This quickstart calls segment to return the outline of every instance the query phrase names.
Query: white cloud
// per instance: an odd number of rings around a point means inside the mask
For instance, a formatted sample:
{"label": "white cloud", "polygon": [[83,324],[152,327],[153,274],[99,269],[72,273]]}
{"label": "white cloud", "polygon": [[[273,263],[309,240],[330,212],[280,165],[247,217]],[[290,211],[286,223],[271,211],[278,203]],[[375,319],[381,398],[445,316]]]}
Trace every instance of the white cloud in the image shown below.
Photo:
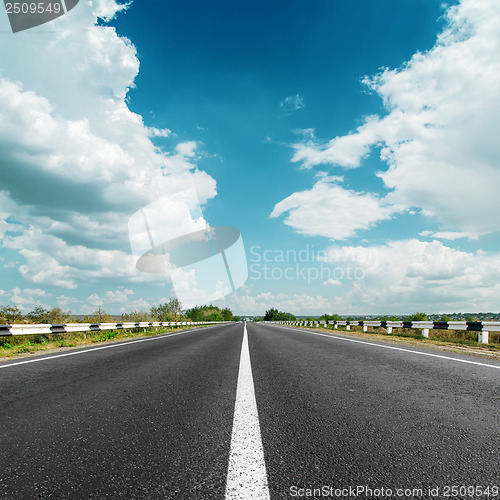
{"label": "white cloud", "polygon": [[8,291],[1,295],[8,297],[8,303],[18,307],[24,313],[28,312],[38,305],[45,307],[49,307],[42,301],[49,299],[50,295],[45,290],[39,289],[33,289],[16,287]]}
{"label": "white cloud", "polygon": [[459,4],[447,10],[447,28],[440,34],[434,47],[427,52],[415,54],[409,62],[399,69],[387,70],[372,78],[366,78],[365,83],[383,99],[388,113],[384,118],[369,117],[353,134],[335,138],[325,145],[310,141],[295,145],[294,161],[301,161],[306,168],[326,163],[347,167],[358,167],[374,146],[381,146],[381,159],[389,165],[388,170],[378,173],[386,186],[394,191],[387,196],[387,203],[408,208],[420,207],[425,215],[436,217],[447,232],[458,232],[470,235],[481,235],[499,230],[500,199],[495,191],[500,183],[500,143],[498,139],[498,118],[500,110],[500,3],[496,0],[462,0]]}
{"label": "white cloud", "polygon": [[222,307],[230,307],[234,314],[264,315],[265,311],[273,307],[281,311],[288,312],[297,315],[320,315],[330,310],[335,302],[320,295],[311,295],[304,293],[298,293],[294,294],[263,292],[256,295],[251,295],[249,289],[244,289],[240,292],[234,293],[220,300],[214,302]]}
{"label": "white cloud", "polygon": [[66,310],[70,304],[72,304],[79,301],[78,300],[72,297],[67,296],[63,294],[57,297],[57,305],[63,309]]}
{"label": "white cloud", "polygon": [[391,209],[387,208],[379,199],[370,194],[361,193],[343,188],[338,183],[343,179],[338,177],[322,177],[314,184],[313,189],[294,193],[275,205],[270,217],[277,217],[288,212],[284,222],[295,229],[300,233],[311,236],[316,235],[324,236],[336,240],[343,240],[355,235],[356,231],[369,228],[381,220],[389,219],[391,215]]}
{"label": "white cloud", "polygon": [[343,311],[351,311],[359,313],[380,313],[384,312],[409,313],[421,308],[428,312],[497,310],[500,293],[500,254],[478,253],[460,251],[449,247],[439,241],[425,242],[412,239],[390,242],[384,245],[369,247],[331,247],[320,260],[344,271],[348,268],[362,270],[358,274],[362,279],[343,282]]}
{"label": "white cloud", "polygon": [[329,278],[329,279],[321,284],[324,286],[341,286],[342,284],[342,282],[338,280],[333,278]]}
{"label": "white cloud", "polygon": [[[120,288],[115,290],[108,290],[102,295],[95,293],[92,294],[82,301],[78,301],[80,310],[82,314],[90,314],[96,311],[100,307],[109,314],[114,314],[129,313],[134,310],[145,311],[149,311],[152,306],[149,302],[142,298],[134,298],[134,290]],[[66,297],[66,302],[70,302]]]}
{"label": "white cloud", "polygon": [[163,275],[140,273],[135,266],[135,258],[130,252],[128,244],[122,250],[90,248],[77,244],[68,244],[61,238],[44,233],[40,228],[29,227],[20,234],[13,236],[6,236],[3,240],[3,246],[17,251],[26,261],[18,268],[22,276],[29,282],[39,285],[50,285],[70,289],[76,289],[79,283],[107,283],[111,280],[116,280],[122,283],[146,283],[164,285],[169,279],[168,275]]}
{"label": "white cloud", "polygon": [[305,108],[305,104],[303,96],[299,94],[294,95],[286,97],[283,101],[280,102],[280,108],[287,113],[289,113]]}
{"label": "white cloud", "polygon": [[310,168],[316,165],[332,163],[347,168],[359,167],[362,159],[369,155],[372,145],[377,142],[378,138],[377,131],[378,117],[368,117],[364,125],[360,126],[355,133],[333,139],[325,146],[320,146],[316,143],[316,139],[310,128],[303,131],[305,136],[309,136],[309,140],[305,142],[295,144],[293,147],[295,151],[292,161],[297,162],[302,162],[303,168]]}
{"label": "white cloud", "polygon": [[[202,204],[216,195],[216,181],[196,167],[198,143],[189,141],[179,144],[173,154],[157,149],[150,137],[167,137],[171,131],[146,126],[141,116],[131,111],[127,104],[127,94],[140,70],[135,48],[128,39],[118,36],[114,28],[95,25],[97,17],[110,18],[125,7],[112,0],[82,1],[68,14],[46,25],[30,30],[30,34],[13,35],[0,48],[0,183],[0,245],[17,251],[26,261],[18,268],[25,279],[38,285],[49,284],[73,289],[83,280],[108,280],[113,276],[129,282],[141,281],[139,274],[129,256],[127,220],[136,210],[163,195],[195,187]],[[0,29],[8,30],[7,16],[0,16]]]}
{"label": "white cloud", "polygon": [[440,231],[436,232],[428,231],[424,231],[418,234],[421,236],[447,240],[452,241],[458,239],[466,238],[476,240],[478,239],[478,235],[473,233],[469,233],[448,231]]}

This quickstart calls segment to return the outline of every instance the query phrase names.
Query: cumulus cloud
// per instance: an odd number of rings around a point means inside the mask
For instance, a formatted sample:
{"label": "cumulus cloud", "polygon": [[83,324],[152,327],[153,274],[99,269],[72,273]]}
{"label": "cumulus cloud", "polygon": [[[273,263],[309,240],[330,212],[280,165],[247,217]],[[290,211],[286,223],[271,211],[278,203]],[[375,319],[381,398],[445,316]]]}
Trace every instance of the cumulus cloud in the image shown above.
{"label": "cumulus cloud", "polygon": [[65,303],[76,302],[81,313],[86,314],[90,314],[97,310],[99,307],[110,314],[129,313],[134,310],[143,311],[147,311],[152,307],[151,303],[141,298],[134,298],[134,290],[122,288],[114,290],[107,290],[105,293],[100,295],[95,292],[82,301],[78,300],[71,300],[67,297],[63,297],[60,301]]}
{"label": "cumulus cloud", "polygon": [[330,278],[321,284],[324,286],[341,286],[342,284],[343,283],[339,280],[332,278]]}
{"label": "cumulus cloud", "polygon": [[[158,148],[150,138],[168,136],[171,131],[147,126],[141,116],[131,111],[127,104],[127,94],[139,72],[139,62],[134,45],[110,27],[96,25],[98,18],[109,19],[126,8],[113,0],[83,1],[69,13],[50,23],[50,31],[46,25],[12,37],[0,50],[0,245],[17,251],[25,260],[18,269],[26,280],[41,285],[48,284],[74,289],[81,280],[109,280],[111,276],[134,283],[142,279],[129,256],[127,220],[136,210],[161,196],[194,187],[202,204],[216,195],[216,181],[196,166],[200,144],[192,141],[180,143],[171,153]],[[1,16],[0,29],[8,30],[7,16]]]}
{"label": "cumulus cloud", "polygon": [[426,53],[416,53],[402,68],[385,70],[374,77],[365,78],[365,84],[382,98],[388,113],[382,117],[370,117],[355,131],[348,135],[334,138],[325,145],[313,139],[296,145],[293,159],[308,168],[327,163],[347,168],[358,167],[375,146],[381,146],[381,158],[390,168],[377,174],[392,191],[387,197],[387,203],[405,207],[420,207],[424,214],[438,219],[445,231],[473,235],[487,234],[499,230],[500,199],[495,192],[500,182],[500,144],[497,138],[500,101],[500,4],[495,0],[462,0],[458,5],[448,8],[446,15],[447,24],[433,48]]}
{"label": "cumulus cloud", "polygon": [[1,292],[2,298],[8,298],[9,304],[16,306],[24,313],[28,312],[36,306],[48,307],[45,301],[50,301],[50,294],[45,291],[45,290],[37,288],[37,289],[14,287],[13,289],[4,291]]}
{"label": "cumulus cloud", "polygon": [[384,205],[382,201],[372,194],[362,193],[344,188],[338,184],[342,181],[342,177],[330,177],[322,176],[314,185],[312,189],[294,193],[275,205],[270,217],[274,218],[287,213],[284,222],[302,234],[312,236],[316,235],[324,236],[333,240],[344,240],[354,235],[357,231],[369,228],[381,220],[389,219],[391,215],[391,209]]}
{"label": "cumulus cloud", "polygon": [[498,297],[500,292],[500,255],[481,252],[476,253],[460,251],[447,246],[439,241],[424,242],[415,239],[394,241],[382,245],[369,247],[355,246],[345,247],[333,246],[319,259],[338,269],[349,268],[363,271],[357,273],[360,279],[343,283],[343,288],[348,286],[342,298],[344,311],[355,311],[359,313],[380,312],[408,313],[420,307],[428,310],[432,306],[432,312],[459,310],[465,311],[496,310]]}
{"label": "cumulus cloud", "polygon": [[359,167],[362,159],[368,156],[372,145],[378,141],[378,135],[377,131],[378,121],[378,117],[370,117],[366,119],[366,123],[358,128],[356,132],[345,136],[337,137],[328,142],[326,146],[319,146],[312,130],[308,129],[302,131],[304,136],[309,140],[293,145],[295,151],[292,161],[302,163],[303,168],[308,169],[321,164],[333,164],[348,168],[352,168]]}
{"label": "cumulus cloud", "polygon": [[232,294],[215,302],[219,305],[225,307],[230,307],[235,314],[240,314],[263,315],[265,311],[273,307],[283,311],[297,315],[306,314],[315,314],[320,315],[330,310],[333,304],[332,300],[320,295],[310,295],[306,293],[299,293],[293,294],[281,293],[263,292],[252,295],[248,288],[235,294]]}

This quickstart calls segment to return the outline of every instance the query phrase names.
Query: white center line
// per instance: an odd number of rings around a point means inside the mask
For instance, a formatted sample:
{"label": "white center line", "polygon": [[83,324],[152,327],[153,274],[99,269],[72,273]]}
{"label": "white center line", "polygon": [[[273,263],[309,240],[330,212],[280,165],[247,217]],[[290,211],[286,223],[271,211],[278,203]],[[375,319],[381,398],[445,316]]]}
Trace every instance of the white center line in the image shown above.
{"label": "white center line", "polygon": [[225,496],[225,500],[269,500],[270,498],[261,435],[256,402],[249,351],[247,330],[245,322],[239,370],[230,454]]}

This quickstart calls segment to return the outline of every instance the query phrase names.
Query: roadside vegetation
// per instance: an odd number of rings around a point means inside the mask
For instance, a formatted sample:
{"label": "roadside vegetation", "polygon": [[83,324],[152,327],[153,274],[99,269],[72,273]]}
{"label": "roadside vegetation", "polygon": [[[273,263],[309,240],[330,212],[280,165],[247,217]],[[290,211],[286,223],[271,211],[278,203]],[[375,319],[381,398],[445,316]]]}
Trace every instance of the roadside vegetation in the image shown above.
{"label": "roadside vegetation", "polygon": [[[166,303],[153,307],[148,311],[133,311],[116,316],[108,314],[100,307],[89,315],[81,316],[72,316],[70,311],[64,311],[58,307],[47,309],[38,305],[31,311],[25,314],[16,306],[5,305],[0,307],[0,325],[27,324],[44,324],[61,325],[71,323],[88,323],[92,324],[101,323],[130,322],[184,322],[221,321],[239,321],[239,317],[232,314],[229,308],[222,309],[217,306],[211,305],[198,306],[184,311],[178,299],[171,299]],[[190,329],[190,325],[183,326],[154,328],[141,328],[67,333],[35,335],[21,335],[0,337],[0,358],[9,358],[25,354],[59,348],[82,346],[95,343],[128,339],[140,336],[151,336],[181,329]]]}
{"label": "roadside vegetation", "polygon": [[277,309],[273,308],[270,309],[265,312],[264,318],[263,316],[262,320],[265,321],[296,321],[296,317],[293,314],[285,312],[278,311]]}
{"label": "roadside vegetation", "polygon": [[[384,327],[368,327],[367,332],[363,332],[361,326],[351,325],[348,331],[345,326],[338,325],[336,329],[331,325],[323,325],[322,328],[339,332],[343,332],[351,334],[376,335],[387,337],[406,339],[413,339],[420,342],[440,344],[447,343],[465,346],[479,347],[495,351],[500,351],[500,332],[489,332],[489,344],[478,343],[478,332],[474,331],[435,329],[430,329],[428,338],[423,337],[421,329],[393,328],[392,333],[388,333]],[[386,316],[373,317],[350,316],[344,317],[337,314],[324,314],[319,317],[300,317],[296,318],[292,314],[279,312],[272,307],[266,314],[263,320],[270,321],[366,321],[438,321],[446,322],[455,320],[446,315],[442,315],[436,318],[423,312],[418,312],[405,316]],[[462,321],[481,321],[477,317],[470,315]]]}

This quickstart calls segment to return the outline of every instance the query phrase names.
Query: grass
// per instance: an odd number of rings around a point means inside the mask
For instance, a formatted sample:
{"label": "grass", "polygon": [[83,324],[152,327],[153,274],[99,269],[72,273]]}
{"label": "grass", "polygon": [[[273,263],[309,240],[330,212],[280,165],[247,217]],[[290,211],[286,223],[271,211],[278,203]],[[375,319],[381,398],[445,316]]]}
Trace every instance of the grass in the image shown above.
{"label": "grass", "polygon": [[32,353],[39,353],[55,349],[75,347],[111,341],[124,340],[136,337],[147,336],[152,336],[160,334],[192,328],[191,326],[186,326],[182,327],[144,328],[112,330],[89,332],[79,332],[63,334],[55,334],[0,337],[0,359],[8,359]]}

